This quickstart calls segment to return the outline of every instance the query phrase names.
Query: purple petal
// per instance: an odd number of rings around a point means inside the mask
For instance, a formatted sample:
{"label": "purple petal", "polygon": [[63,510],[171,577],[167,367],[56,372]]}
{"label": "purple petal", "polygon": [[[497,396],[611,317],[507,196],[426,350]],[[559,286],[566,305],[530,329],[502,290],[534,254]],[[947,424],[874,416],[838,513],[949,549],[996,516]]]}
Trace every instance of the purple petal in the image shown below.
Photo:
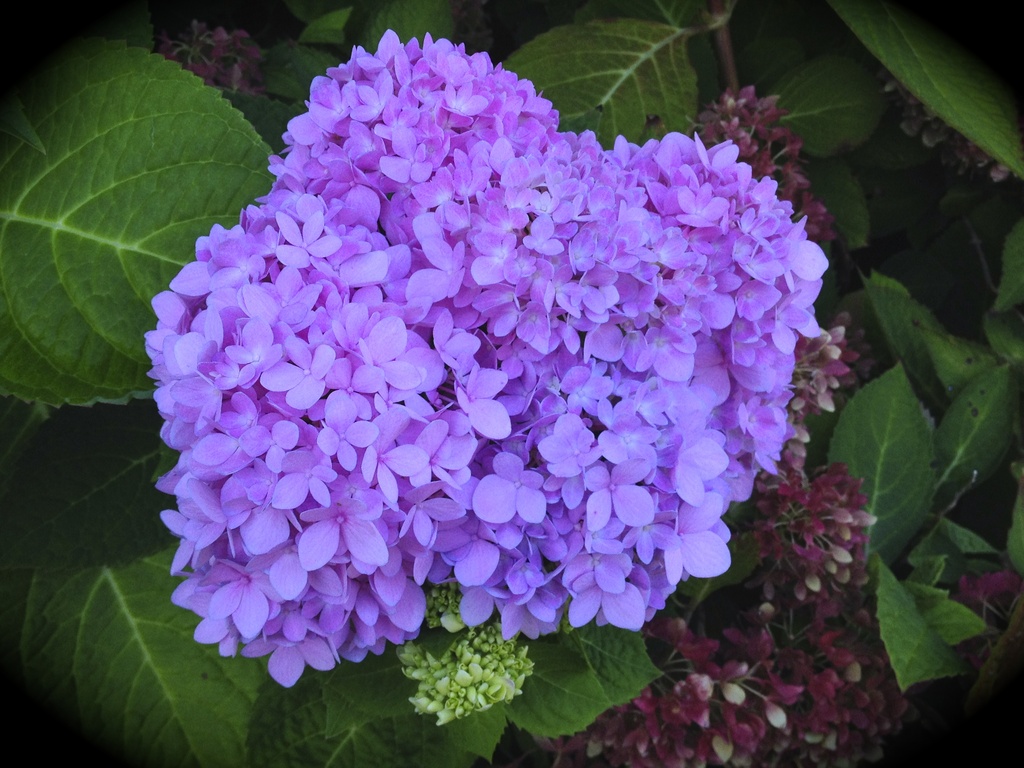
{"label": "purple petal", "polygon": [[340,541],[340,530],[339,525],[335,519],[316,522],[300,534],[297,540],[297,548],[300,564],[307,572],[316,570],[327,564],[336,555]]}
{"label": "purple petal", "polygon": [[690,575],[700,578],[709,578],[721,575],[727,571],[731,562],[731,557],[726,543],[717,535],[709,531],[682,535],[681,540],[680,551],[683,566]]}
{"label": "purple petal", "polygon": [[343,533],[345,542],[352,555],[364,563],[375,566],[383,566],[388,562],[389,552],[384,539],[377,528],[372,522],[355,518],[350,518],[343,523]]}
{"label": "purple petal", "polygon": [[516,514],[516,490],[512,483],[496,475],[487,475],[481,479],[474,490],[472,500],[473,508],[479,518],[489,523],[498,524],[508,522]]}

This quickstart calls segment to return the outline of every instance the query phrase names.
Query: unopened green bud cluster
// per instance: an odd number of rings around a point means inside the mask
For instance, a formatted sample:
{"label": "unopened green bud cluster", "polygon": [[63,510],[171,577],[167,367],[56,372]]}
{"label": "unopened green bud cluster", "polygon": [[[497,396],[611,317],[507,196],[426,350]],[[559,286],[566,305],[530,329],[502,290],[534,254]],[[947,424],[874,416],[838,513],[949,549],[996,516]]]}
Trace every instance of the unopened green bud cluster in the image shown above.
{"label": "unopened green bud cluster", "polygon": [[452,583],[434,585],[427,593],[427,603],[425,617],[426,625],[431,628],[443,627],[448,631],[454,633],[466,627],[461,618],[460,603],[462,595],[457,584]]}
{"label": "unopened green bud cluster", "polygon": [[414,643],[407,642],[398,650],[405,676],[419,681],[416,695],[409,699],[418,713],[436,714],[438,725],[488,709],[498,702],[511,702],[521,691],[524,680],[533,671],[533,662],[527,658],[527,647],[518,645],[515,639],[504,641],[497,623],[466,629],[439,659]]}

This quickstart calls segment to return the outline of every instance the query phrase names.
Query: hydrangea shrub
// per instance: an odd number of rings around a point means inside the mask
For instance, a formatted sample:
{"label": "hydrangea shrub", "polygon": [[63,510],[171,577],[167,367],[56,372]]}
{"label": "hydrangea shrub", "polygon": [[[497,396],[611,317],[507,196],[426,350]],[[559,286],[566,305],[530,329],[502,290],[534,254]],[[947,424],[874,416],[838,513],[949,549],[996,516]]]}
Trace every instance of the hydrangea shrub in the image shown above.
{"label": "hydrangea shrub", "polygon": [[289,121],[283,154],[269,159],[274,185],[229,228],[218,226],[197,241],[195,257],[152,302],[159,322],[146,336],[165,442],[181,456],[158,486],[178,501],[162,518],[181,542],[171,570],[185,577],[172,599],[202,617],[194,636],[223,654],[270,655],[270,674],[290,686],[308,665],[322,671],[416,637],[425,619],[426,589],[435,584],[457,584],[462,621],[473,627],[498,617],[505,641],[521,633],[531,638],[593,621],[639,631],[684,578],[717,576],[730,566],[724,509],[750,495],[756,472],[773,469],[792,430],[786,417],[797,339],[820,334],[812,309],[827,261],[770,178],[756,179],[732,142],[713,146],[674,132],[638,147],[622,138],[605,151],[592,133],[558,132],[558,114],[531,83],[445,40],[403,43],[389,31],[374,54],[356,47],[351,59],[313,80],[306,112]]}

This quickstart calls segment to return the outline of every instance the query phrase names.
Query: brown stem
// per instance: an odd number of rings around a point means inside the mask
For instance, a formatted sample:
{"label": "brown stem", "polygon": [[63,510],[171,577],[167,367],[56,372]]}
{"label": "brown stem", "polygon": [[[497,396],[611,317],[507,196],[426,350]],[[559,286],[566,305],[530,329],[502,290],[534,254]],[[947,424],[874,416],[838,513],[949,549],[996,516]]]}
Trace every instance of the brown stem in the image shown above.
{"label": "brown stem", "polygon": [[714,33],[714,39],[722,72],[726,87],[734,93],[739,92],[739,82],[729,28],[727,22],[735,1],[729,2],[729,9],[726,8],[726,0],[708,0],[708,6],[713,19],[712,24],[716,27]]}

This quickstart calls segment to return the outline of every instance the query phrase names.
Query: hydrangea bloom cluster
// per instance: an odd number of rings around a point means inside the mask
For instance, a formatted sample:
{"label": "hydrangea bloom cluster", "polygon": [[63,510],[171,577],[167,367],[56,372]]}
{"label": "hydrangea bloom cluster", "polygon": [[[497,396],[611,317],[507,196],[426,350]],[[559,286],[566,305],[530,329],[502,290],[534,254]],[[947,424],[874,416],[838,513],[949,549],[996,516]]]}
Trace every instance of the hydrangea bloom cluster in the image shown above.
{"label": "hydrangea bloom cluster", "polygon": [[[680,618],[658,617],[646,627],[646,634],[670,650],[662,667],[666,674],[630,703],[604,713],[584,733],[545,745],[559,754],[558,766],[702,767],[707,765],[851,768],[881,757],[882,739],[901,730],[909,706],[895,680],[863,585],[866,581],[864,496],[859,493],[860,480],[849,477],[842,465],[833,465],[809,481],[796,471],[759,490],[763,515],[754,526],[762,567],[756,570],[754,582],[762,587],[747,594],[757,603],[717,631],[696,630],[711,617],[688,623]],[[785,589],[795,583],[805,589]]]}
{"label": "hydrangea bloom cluster", "polygon": [[211,30],[206,23],[193,20],[188,29],[172,40],[165,32],[161,34],[157,52],[169,59],[179,62],[187,69],[203,79],[206,84],[229,91],[251,94],[258,94],[263,92],[263,76],[260,68],[261,50],[245,30],[234,30],[230,32],[219,26]]}
{"label": "hydrangea bloom cluster", "polygon": [[955,649],[969,662],[974,669],[979,671],[990,656],[997,642],[1012,625],[1014,614],[1024,596],[1024,580],[1014,569],[1006,568],[999,570],[976,574],[966,574],[961,577],[951,595],[953,599],[967,606],[985,620],[987,627],[985,631],[960,643]]}
{"label": "hydrangea bloom cluster", "polygon": [[735,93],[727,89],[717,101],[707,105],[698,117],[702,138],[709,143],[733,141],[739,149],[739,159],[750,164],[756,177],[770,176],[779,182],[779,198],[791,201],[799,214],[807,217],[806,229],[808,236],[820,243],[836,237],[833,227],[834,217],[828,212],[823,203],[812,195],[801,155],[804,140],[780,121],[788,112],[777,105],[778,96],[757,97],[754,86],[745,86]]}
{"label": "hydrangea bloom cluster", "polygon": [[374,54],[357,47],[350,61],[313,80],[307,111],[289,122],[284,156],[271,158],[274,187],[230,229],[217,226],[197,243],[196,257],[153,302],[159,325],[146,336],[166,444],[182,453],[176,467],[159,484],[179,501],[163,518],[182,541],[172,569],[188,576],[174,598],[203,617],[195,636],[232,654],[241,641],[246,655],[269,655],[273,677],[291,685],[307,664],[320,670],[415,637],[424,619],[424,585],[457,583],[462,621],[476,627],[497,612],[505,639],[596,621],[639,630],[684,577],[718,575],[730,565],[722,514],[732,500],[749,497],[757,470],[774,466],[791,431],[786,412],[797,338],[819,334],[812,307],[827,261],[769,179],[757,180],[731,144],[711,147],[676,133],[638,147],[622,139],[603,151],[592,134],[558,133],[556,113],[528,82],[445,40],[403,43],[389,31]]}

